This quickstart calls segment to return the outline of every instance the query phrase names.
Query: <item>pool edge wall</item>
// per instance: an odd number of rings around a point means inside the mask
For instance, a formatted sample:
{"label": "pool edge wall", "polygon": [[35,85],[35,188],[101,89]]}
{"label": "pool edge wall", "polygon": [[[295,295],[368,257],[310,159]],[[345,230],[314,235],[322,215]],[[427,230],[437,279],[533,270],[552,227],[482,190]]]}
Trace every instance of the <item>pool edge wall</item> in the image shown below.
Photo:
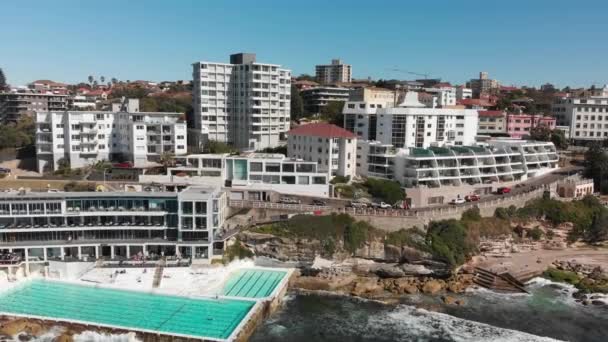
{"label": "pool edge wall", "polygon": [[242,327],[237,331],[233,341],[237,342],[247,342],[251,336],[259,325],[266,319],[276,312],[283,305],[283,299],[288,289],[288,285],[294,273],[292,269],[288,269],[286,274],[281,282],[273,292],[267,299],[258,300],[258,303],[253,307],[249,317]]}
{"label": "pool edge wall", "polygon": [[148,332],[117,327],[112,327],[101,325],[67,321],[48,318],[36,317],[24,315],[18,315],[3,313],[0,316],[0,321],[25,319],[29,321],[41,324],[50,328],[55,325],[58,325],[66,327],[68,331],[72,331],[75,333],[79,333],[85,331],[93,331],[100,334],[106,334],[111,335],[134,333],[137,339],[147,342],[211,342],[224,341],[222,340],[205,338],[177,336],[164,333]]}

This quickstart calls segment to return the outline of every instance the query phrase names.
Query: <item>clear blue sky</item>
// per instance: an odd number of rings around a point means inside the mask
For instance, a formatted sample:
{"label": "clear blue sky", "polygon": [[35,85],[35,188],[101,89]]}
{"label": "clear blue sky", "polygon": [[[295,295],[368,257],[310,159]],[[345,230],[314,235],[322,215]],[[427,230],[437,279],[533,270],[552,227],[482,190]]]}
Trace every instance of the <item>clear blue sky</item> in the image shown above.
{"label": "clear blue sky", "polygon": [[308,0],[304,1],[270,0],[233,1],[177,0],[153,0],[55,1],[28,0],[24,1],[3,1],[0,5],[0,65],[11,84],[24,84],[36,79],[50,79],[67,82],[85,81],[89,74],[124,80],[146,79],[158,81],[191,78],[191,63],[198,60],[226,62],[231,52],[257,52],[258,61],[281,64],[297,74],[314,72],[314,65],[328,62],[338,56],[353,66],[354,77],[411,79],[415,76],[388,71],[392,68],[421,72],[459,84],[485,70],[505,84],[534,85],[551,82],[559,86],[572,85],[577,86],[608,83],[608,1],[518,0],[503,1],[485,0],[383,1]]}

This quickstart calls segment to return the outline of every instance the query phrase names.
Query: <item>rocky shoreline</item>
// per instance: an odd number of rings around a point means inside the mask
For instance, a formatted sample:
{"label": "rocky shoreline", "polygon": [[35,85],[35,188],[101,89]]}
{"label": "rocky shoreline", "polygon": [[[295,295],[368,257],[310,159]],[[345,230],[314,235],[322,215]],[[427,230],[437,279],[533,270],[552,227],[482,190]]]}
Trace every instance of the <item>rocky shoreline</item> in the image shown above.
{"label": "rocky shoreline", "polygon": [[575,260],[568,260],[566,261],[554,261],[549,269],[544,274],[550,279],[565,282],[575,286],[577,290],[572,295],[578,303],[585,305],[595,305],[608,306],[608,272],[600,266],[594,265],[588,265],[580,263]]}
{"label": "rocky shoreline", "polygon": [[[418,294],[432,295],[440,296],[445,303],[459,305],[463,304],[462,300],[453,298],[450,294],[461,294],[472,284],[473,275],[464,273],[441,278],[429,275],[423,275],[428,271],[421,274],[401,276],[388,276],[398,274],[398,272],[386,272],[386,269],[401,268],[395,265],[387,265],[367,264],[363,266],[345,266],[329,267],[318,270],[310,269],[304,269],[295,273],[290,283],[290,289],[294,290],[317,291],[331,292],[340,295],[344,295],[384,301],[393,301],[405,295]],[[418,265],[399,265],[402,267],[411,268]]]}

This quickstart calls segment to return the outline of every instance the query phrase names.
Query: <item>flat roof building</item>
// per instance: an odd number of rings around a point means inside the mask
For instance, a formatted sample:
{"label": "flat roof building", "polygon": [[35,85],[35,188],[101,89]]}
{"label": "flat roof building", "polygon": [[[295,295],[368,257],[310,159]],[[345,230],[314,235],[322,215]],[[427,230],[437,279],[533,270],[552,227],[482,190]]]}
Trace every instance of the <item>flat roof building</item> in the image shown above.
{"label": "flat roof building", "polygon": [[229,143],[241,150],[258,150],[270,147],[277,147],[284,138],[284,134],[289,130],[290,116],[291,72],[276,64],[257,63],[255,54],[239,53],[230,56],[230,63],[221,63],[202,61],[193,64],[193,87],[194,127],[205,139]]}
{"label": "flat roof building", "polygon": [[356,154],[357,140],[355,135],[351,132],[332,124],[320,123],[315,123],[311,124],[303,125],[288,131],[287,156],[291,158],[317,162],[319,172],[327,172],[330,177],[337,176],[345,177],[352,179],[356,174]]}
{"label": "flat roof building", "polygon": [[418,92],[407,92],[404,101],[397,106],[387,108],[384,103],[347,101],[343,111],[344,117],[344,128],[354,133],[361,140],[373,140],[400,148],[407,148],[411,147],[426,148],[432,146],[455,145],[470,145],[474,143],[477,133],[478,119],[477,110],[434,108],[425,108],[425,105],[418,101]]}
{"label": "flat roof building", "polygon": [[114,112],[102,111],[44,111],[36,112],[36,150],[39,173],[48,170],[57,170],[60,160],[64,159],[73,168],[78,168],[104,160],[124,159],[133,162],[135,167],[143,167],[159,161],[162,154],[166,153],[182,155],[187,153],[187,128],[183,113],[149,112],[139,112],[139,104],[137,99],[129,99],[123,104],[114,104]]}
{"label": "flat roof building", "polygon": [[53,260],[128,260],[133,258],[157,260],[161,256],[174,256],[179,254],[182,258],[209,262],[215,253],[221,255],[224,242],[215,238],[221,235],[227,209],[227,194],[215,187],[192,186],[181,192],[68,192],[63,193],[11,192],[0,193],[0,251],[7,251],[19,254],[23,260],[38,262]]}
{"label": "flat roof building", "polygon": [[350,83],[352,80],[352,69],[351,65],[345,64],[344,65],[340,59],[332,59],[331,64],[327,65],[316,65],[315,69],[316,81],[322,84],[330,84],[339,82],[342,83]]}
{"label": "flat roof building", "polygon": [[67,95],[62,95],[50,93],[40,93],[29,91],[21,91],[17,92],[12,92],[0,93],[0,121],[7,122],[16,122],[23,116],[28,116],[33,117],[35,112],[40,111],[61,111],[67,109],[67,103],[68,99]]}

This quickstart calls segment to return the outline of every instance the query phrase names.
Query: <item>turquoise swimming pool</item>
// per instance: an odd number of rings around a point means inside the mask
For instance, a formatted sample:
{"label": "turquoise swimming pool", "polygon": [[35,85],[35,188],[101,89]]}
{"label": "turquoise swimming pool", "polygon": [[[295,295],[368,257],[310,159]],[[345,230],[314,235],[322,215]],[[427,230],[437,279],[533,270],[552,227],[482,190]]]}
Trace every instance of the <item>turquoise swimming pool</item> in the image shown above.
{"label": "turquoise swimming pool", "polygon": [[254,301],[225,299],[196,299],[93,287],[40,280],[33,280],[23,285],[0,294],[0,312],[44,317],[52,319],[67,321],[74,320],[94,324],[115,326],[127,328],[154,331],[162,333],[186,335],[219,339],[227,339],[256,303]]}
{"label": "turquoise swimming pool", "polygon": [[283,271],[252,269],[241,269],[232,274],[224,286],[223,291],[223,295],[228,296],[252,298],[262,298],[271,295],[277,286],[283,279],[286,276],[287,272]]}

